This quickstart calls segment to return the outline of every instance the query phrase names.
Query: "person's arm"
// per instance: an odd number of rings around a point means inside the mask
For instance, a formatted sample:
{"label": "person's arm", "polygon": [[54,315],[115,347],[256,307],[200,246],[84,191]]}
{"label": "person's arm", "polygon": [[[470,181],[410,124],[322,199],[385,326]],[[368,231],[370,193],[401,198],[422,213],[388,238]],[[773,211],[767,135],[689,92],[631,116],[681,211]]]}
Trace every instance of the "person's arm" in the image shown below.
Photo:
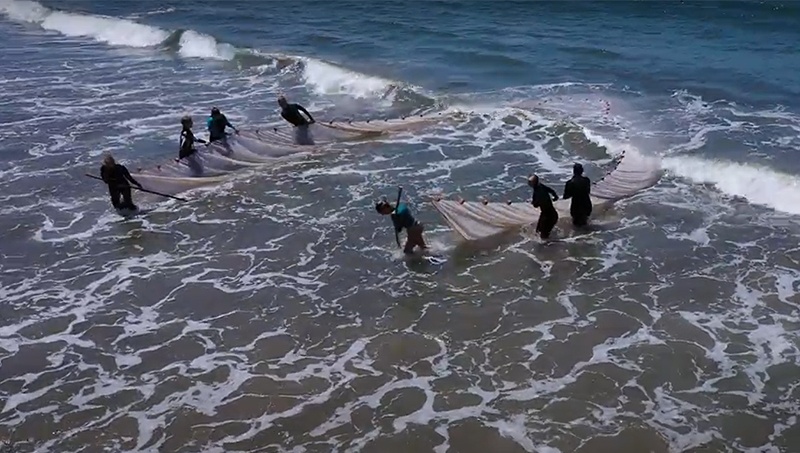
{"label": "person's arm", "polygon": [[108,175],[107,171],[105,166],[101,166],[100,173],[101,179],[107,184],[109,184]]}
{"label": "person's arm", "polygon": [[567,199],[571,198],[573,194],[572,191],[572,181],[567,181],[565,184],[564,188],[563,199]]}
{"label": "person's arm", "polygon": [[132,176],[127,168],[123,166],[123,176],[131,182],[136,186],[142,189],[142,185],[135,179]]}
{"label": "person's arm", "polygon": [[180,134],[179,141],[179,151],[180,153],[183,149],[185,140],[187,140],[186,134],[185,131],[182,130]]}
{"label": "person's arm", "polygon": [[238,130],[235,126],[233,126],[227,118],[226,116],[226,126],[231,128],[238,134],[239,131]]}
{"label": "person's arm", "polygon": [[548,193],[552,195],[553,199],[553,201],[557,201],[559,198],[555,190],[554,190],[548,186],[545,186],[546,189]]}
{"label": "person's arm", "polygon": [[302,106],[298,104],[297,106],[299,110],[306,114],[308,117],[311,123],[314,123],[315,121],[311,114]]}
{"label": "person's arm", "polygon": [[191,131],[187,133],[190,134],[191,134],[191,138],[192,142],[197,142],[205,144],[208,144],[208,142],[202,139],[200,139],[195,136],[194,135]]}

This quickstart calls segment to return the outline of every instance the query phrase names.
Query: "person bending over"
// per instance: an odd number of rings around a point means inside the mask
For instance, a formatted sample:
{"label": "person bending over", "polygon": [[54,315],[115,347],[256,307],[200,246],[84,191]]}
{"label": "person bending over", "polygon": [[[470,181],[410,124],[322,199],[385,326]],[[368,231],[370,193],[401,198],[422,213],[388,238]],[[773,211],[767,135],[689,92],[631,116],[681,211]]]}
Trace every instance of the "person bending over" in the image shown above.
{"label": "person bending over", "polygon": [[[301,105],[294,103],[289,103],[283,95],[278,98],[278,103],[281,108],[281,115],[284,119],[295,127],[295,140],[298,145],[314,145],[313,139],[310,134],[309,126],[315,123],[313,116]],[[308,118],[307,120],[301,113],[302,111]]]}
{"label": "person bending over", "polygon": [[428,249],[423,236],[424,225],[417,221],[413,216],[407,204],[402,202],[398,203],[397,207],[385,200],[376,203],[375,209],[380,215],[390,215],[397,235],[405,228],[407,236],[403,251],[406,255],[414,252],[415,247],[419,247],[423,251]]}
{"label": "person bending over", "polygon": [[548,239],[558,220],[558,214],[553,204],[558,198],[557,193],[551,188],[545,185],[540,182],[538,176],[534,174],[528,178],[528,184],[533,190],[532,198],[531,202],[533,206],[540,209],[540,215],[537,223],[536,230],[542,239]]}

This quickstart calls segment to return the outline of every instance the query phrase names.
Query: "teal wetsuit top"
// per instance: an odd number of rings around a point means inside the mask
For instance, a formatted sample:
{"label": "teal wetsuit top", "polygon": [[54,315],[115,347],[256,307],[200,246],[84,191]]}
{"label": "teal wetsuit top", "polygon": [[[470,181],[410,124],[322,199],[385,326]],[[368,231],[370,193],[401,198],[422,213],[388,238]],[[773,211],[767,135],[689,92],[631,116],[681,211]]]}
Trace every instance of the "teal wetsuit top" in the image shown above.
{"label": "teal wetsuit top", "polygon": [[411,213],[410,209],[408,208],[407,204],[403,203],[399,203],[394,213],[390,214],[396,231],[399,232],[403,229],[407,229],[413,227],[418,223]]}
{"label": "teal wetsuit top", "polygon": [[209,132],[210,141],[214,141],[222,139],[226,137],[225,131],[226,127],[234,128],[225,115],[219,114],[216,118],[210,115],[207,120],[207,128]]}

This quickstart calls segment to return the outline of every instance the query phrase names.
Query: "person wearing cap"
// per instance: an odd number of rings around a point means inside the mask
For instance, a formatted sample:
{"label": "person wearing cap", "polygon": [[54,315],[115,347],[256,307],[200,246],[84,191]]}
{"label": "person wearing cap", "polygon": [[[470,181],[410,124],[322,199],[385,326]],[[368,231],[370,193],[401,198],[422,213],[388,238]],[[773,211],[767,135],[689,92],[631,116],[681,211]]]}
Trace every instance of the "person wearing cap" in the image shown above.
{"label": "person wearing cap", "polygon": [[590,216],[592,212],[592,204],[590,196],[591,190],[591,182],[589,178],[583,175],[583,166],[579,163],[575,163],[573,167],[573,177],[565,183],[563,199],[572,199],[570,209],[570,213],[573,225],[579,227],[587,225]]}
{"label": "person wearing cap", "polygon": [[[278,98],[278,103],[281,108],[281,115],[284,119],[295,127],[295,137],[297,145],[313,145],[314,143],[309,130],[309,126],[315,123],[313,116],[301,105],[294,103],[289,103],[283,95]],[[307,120],[300,112],[302,112],[309,118]]]}
{"label": "person wearing cap", "polygon": [[235,133],[240,132],[229,121],[225,115],[221,113],[217,107],[212,107],[210,115],[207,120],[207,128],[209,132],[209,142],[214,142],[219,140],[223,140],[227,137],[225,131],[228,126],[233,129]]}
{"label": "person wearing cap", "polygon": [[528,178],[528,184],[533,190],[531,202],[534,207],[540,209],[540,213],[536,228],[536,231],[543,240],[549,238],[551,232],[557,223],[559,216],[553,204],[553,202],[558,200],[558,196],[555,190],[540,182],[538,176],[534,174]]}

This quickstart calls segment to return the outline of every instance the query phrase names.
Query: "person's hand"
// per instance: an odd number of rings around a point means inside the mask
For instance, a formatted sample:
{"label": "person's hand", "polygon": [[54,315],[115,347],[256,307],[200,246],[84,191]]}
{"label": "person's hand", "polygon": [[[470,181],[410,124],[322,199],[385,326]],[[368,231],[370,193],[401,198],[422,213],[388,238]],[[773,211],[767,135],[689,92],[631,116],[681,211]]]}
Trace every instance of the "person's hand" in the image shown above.
{"label": "person's hand", "polygon": [[236,135],[239,135],[239,131],[238,129],[234,129]]}

